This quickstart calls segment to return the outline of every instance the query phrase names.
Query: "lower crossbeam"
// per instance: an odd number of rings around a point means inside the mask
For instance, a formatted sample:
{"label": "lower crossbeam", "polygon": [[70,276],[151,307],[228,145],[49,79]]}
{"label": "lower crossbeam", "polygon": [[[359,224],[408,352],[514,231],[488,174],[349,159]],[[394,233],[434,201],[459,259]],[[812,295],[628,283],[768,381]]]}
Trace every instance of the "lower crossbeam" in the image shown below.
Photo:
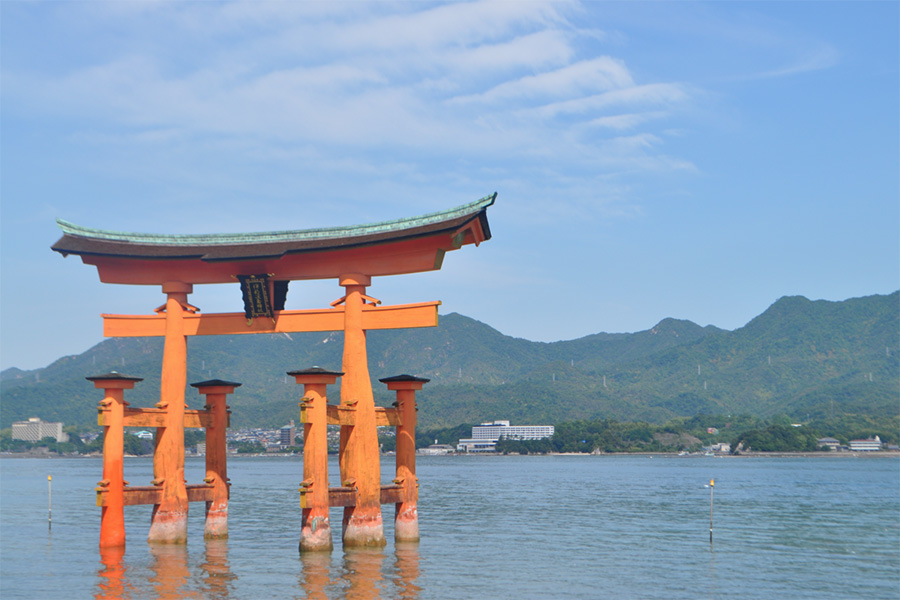
{"label": "lower crossbeam", "polygon": [[[139,505],[151,505],[160,504],[162,500],[162,487],[156,486],[129,486],[124,488],[124,506]],[[214,500],[214,486],[210,484],[186,484],[188,502],[210,502]],[[97,506],[103,507],[107,505],[106,500],[108,493],[108,489],[101,487],[97,487]]]}
{"label": "lower crossbeam", "polygon": [[[329,507],[349,507],[356,506],[357,492],[356,488],[346,487],[330,487],[328,491],[329,493]],[[405,489],[402,485],[381,485],[380,498],[380,504],[393,504],[400,503],[405,501]],[[310,508],[309,501],[311,494],[307,489],[300,488],[301,500],[301,508],[305,509]]]}

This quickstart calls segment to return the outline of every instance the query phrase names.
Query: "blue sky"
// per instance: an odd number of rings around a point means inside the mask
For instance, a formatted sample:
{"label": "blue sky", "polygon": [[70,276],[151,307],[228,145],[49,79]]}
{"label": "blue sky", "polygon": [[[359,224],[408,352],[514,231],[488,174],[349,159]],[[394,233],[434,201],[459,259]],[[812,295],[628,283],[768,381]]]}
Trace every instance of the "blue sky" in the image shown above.
{"label": "blue sky", "polygon": [[[900,289],[898,2],[399,2],[1,2],[0,86],[1,367],[38,368],[102,342],[100,313],[146,314],[163,302],[161,289],[100,284],[95,269],[49,250],[60,235],[55,218],[97,228],[158,233],[244,232],[369,223],[442,210],[499,192],[489,215],[494,239],[447,255],[441,272],[376,279],[368,292],[388,304],[442,300],[442,313],[460,312],[516,337],[552,342],[596,333],[644,331],[668,316],[735,330],[786,294],[833,301]],[[335,280],[292,285],[287,309],[321,307],[342,294]],[[190,299],[207,313],[242,310],[236,286],[198,286]]]}

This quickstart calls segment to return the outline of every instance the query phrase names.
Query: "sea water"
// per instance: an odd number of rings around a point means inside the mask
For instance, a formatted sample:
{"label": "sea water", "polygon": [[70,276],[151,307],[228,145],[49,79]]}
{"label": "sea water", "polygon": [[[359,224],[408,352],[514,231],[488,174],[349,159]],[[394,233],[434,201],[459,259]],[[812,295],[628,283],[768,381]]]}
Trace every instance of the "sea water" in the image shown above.
{"label": "sea water", "polygon": [[[100,510],[95,504],[94,486],[101,477],[101,460],[87,458],[43,459],[0,457],[0,598],[405,598],[432,599],[504,598],[727,599],[900,599],[900,459],[893,457],[708,458],[640,455],[636,456],[431,456],[418,457],[420,544],[393,544],[393,506],[383,509],[387,547],[375,550],[344,550],[340,543],[341,509],[330,512],[336,548],[329,554],[299,555],[301,457],[241,457],[228,460],[232,485],[228,541],[206,543],[203,538],[203,503],[191,504],[187,546],[148,546],[150,506],[125,507],[127,546],[123,555],[101,555],[98,548]],[[134,485],[147,485],[153,476],[150,458],[125,459],[125,477]],[[203,458],[187,458],[187,482],[199,483],[204,475]],[[393,475],[393,457],[384,457],[381,476],[388,483]],[[332,459],[329,469],[335,478],[338,464]]]}

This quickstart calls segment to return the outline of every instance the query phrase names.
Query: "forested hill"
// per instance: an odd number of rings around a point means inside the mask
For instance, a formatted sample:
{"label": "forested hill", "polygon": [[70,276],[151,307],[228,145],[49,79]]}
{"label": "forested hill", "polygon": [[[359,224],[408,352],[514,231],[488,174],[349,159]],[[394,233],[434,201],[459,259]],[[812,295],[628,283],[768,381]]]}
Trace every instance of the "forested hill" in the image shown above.
{"label": "forested hill", "polygon": [[[635,333],[590,335],[576,340],[542,343],[509,337],[484,324],[456,313],[442,316],[438,328],[397,331],[373,331],[368,334],[369,365],[378,404],[388,405],[393,399],[376,379],[406,372],[432,379],[418,395],[420,427],[439,427],[504,418],[520,424],[551,424],[578,419],[604,418],[663,422],[673,417],[701,414],[749,414],[761,417],[783,414],[799,419],[857,414],[875,417],[899,414],[900,292],[836,302],[812,301],[802,297],[784,297],[741,329],[730,331],[667,318],[651,329]],[[233,410],[232,426],[279,426],[300,416],[297,406],[301,388],[284,372],[316,365],[341,370],[342,333],[289,334],[201,337],[189,339],[188,382],[217,378],[243,382],[229,402]],[[108,339],[80,355],[63,357],[46,368],[32,371],[9,369],[0,374],[0,428],[30,416],[77,425],[94,425],[100,393],[83,377],[115,370],[145,379],[125,395],[132,406],[151,406],[158,401],[162,345],[160,338]],[[187,388],[187,403],[195,408],[203,404],[195,389]],[[338,399],[338,387],[328,390],[333,403]]]}

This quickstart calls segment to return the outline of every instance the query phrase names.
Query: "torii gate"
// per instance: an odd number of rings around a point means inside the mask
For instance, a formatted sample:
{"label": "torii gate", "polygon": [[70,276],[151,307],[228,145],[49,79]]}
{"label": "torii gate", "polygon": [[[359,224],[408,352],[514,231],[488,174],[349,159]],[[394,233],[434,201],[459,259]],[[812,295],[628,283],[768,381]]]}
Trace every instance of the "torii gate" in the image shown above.
{"label": "torii gate", "polygon": [[[192,384],[207,396],[207,411],[185,411],[187,336],[344,330],[343,373],[312,369],[290,372],[305,388],[300,419],[305,422],[304,481],[300,490],[304,518],[300,551],[332,548],[327,506],[344,506],[342,542],[347,546],[384,546],[381,503],[396,503],[397,539],[418,540],[414,454],[415,393],[427,380],[409,376],[382,379],[398,396],[398,409],[375,409],[366,353],[366,330],[437,326],[437,302],[387,306],[365,294],[373,277],[439,270],[446,252],[491,239],[486,213],[497,193],[457,208],[423,216],[361,226],[248,234],[160,235],[116,232],[84,228],[58,219],[64,235],[51,249],[64,255],[79,255],[85,264],[96,266],[102,283],[160,285],[167,301],[151,315],[102,315],[106,337],[164,336],[160,401],[154,409],[127,409],[122,394],[140,380],[112,373],[88,378],[105,391],[99,421],[109,439],[109,457],[104,446],[104,479],[98,488],[98,502],[103,508],[100,547],[125,545],[123,505],[155,504],[148,542],[185,543],[189,501],[207,501],[206,537],[227,537],[227,480],[224,461],[225,396],[241,384],[218,380]],[[157,426],[153,487],[130,488],[122,478],[122,426]],[[336,279],[346,293],[328,309],[283,310],[289,280]],[[203,314],[187,300],[195,284],[234,283],[239,278],[245,295],[245,313]],[[184,478],[184,427],[207,427],[207,440],[223,448],[208,448],[206,485],[186,485]],[[381,486],[377,425],[398,426],[398,475],[394,486]],[[323,412],[328,424],[341,425],[339,458],[342,487],[327,490],[327,463],[320,460],[325,449]],[[326,406],[325,386],[343,375],[340,406]],[[211,467],[209,452],[216,454]]]}

